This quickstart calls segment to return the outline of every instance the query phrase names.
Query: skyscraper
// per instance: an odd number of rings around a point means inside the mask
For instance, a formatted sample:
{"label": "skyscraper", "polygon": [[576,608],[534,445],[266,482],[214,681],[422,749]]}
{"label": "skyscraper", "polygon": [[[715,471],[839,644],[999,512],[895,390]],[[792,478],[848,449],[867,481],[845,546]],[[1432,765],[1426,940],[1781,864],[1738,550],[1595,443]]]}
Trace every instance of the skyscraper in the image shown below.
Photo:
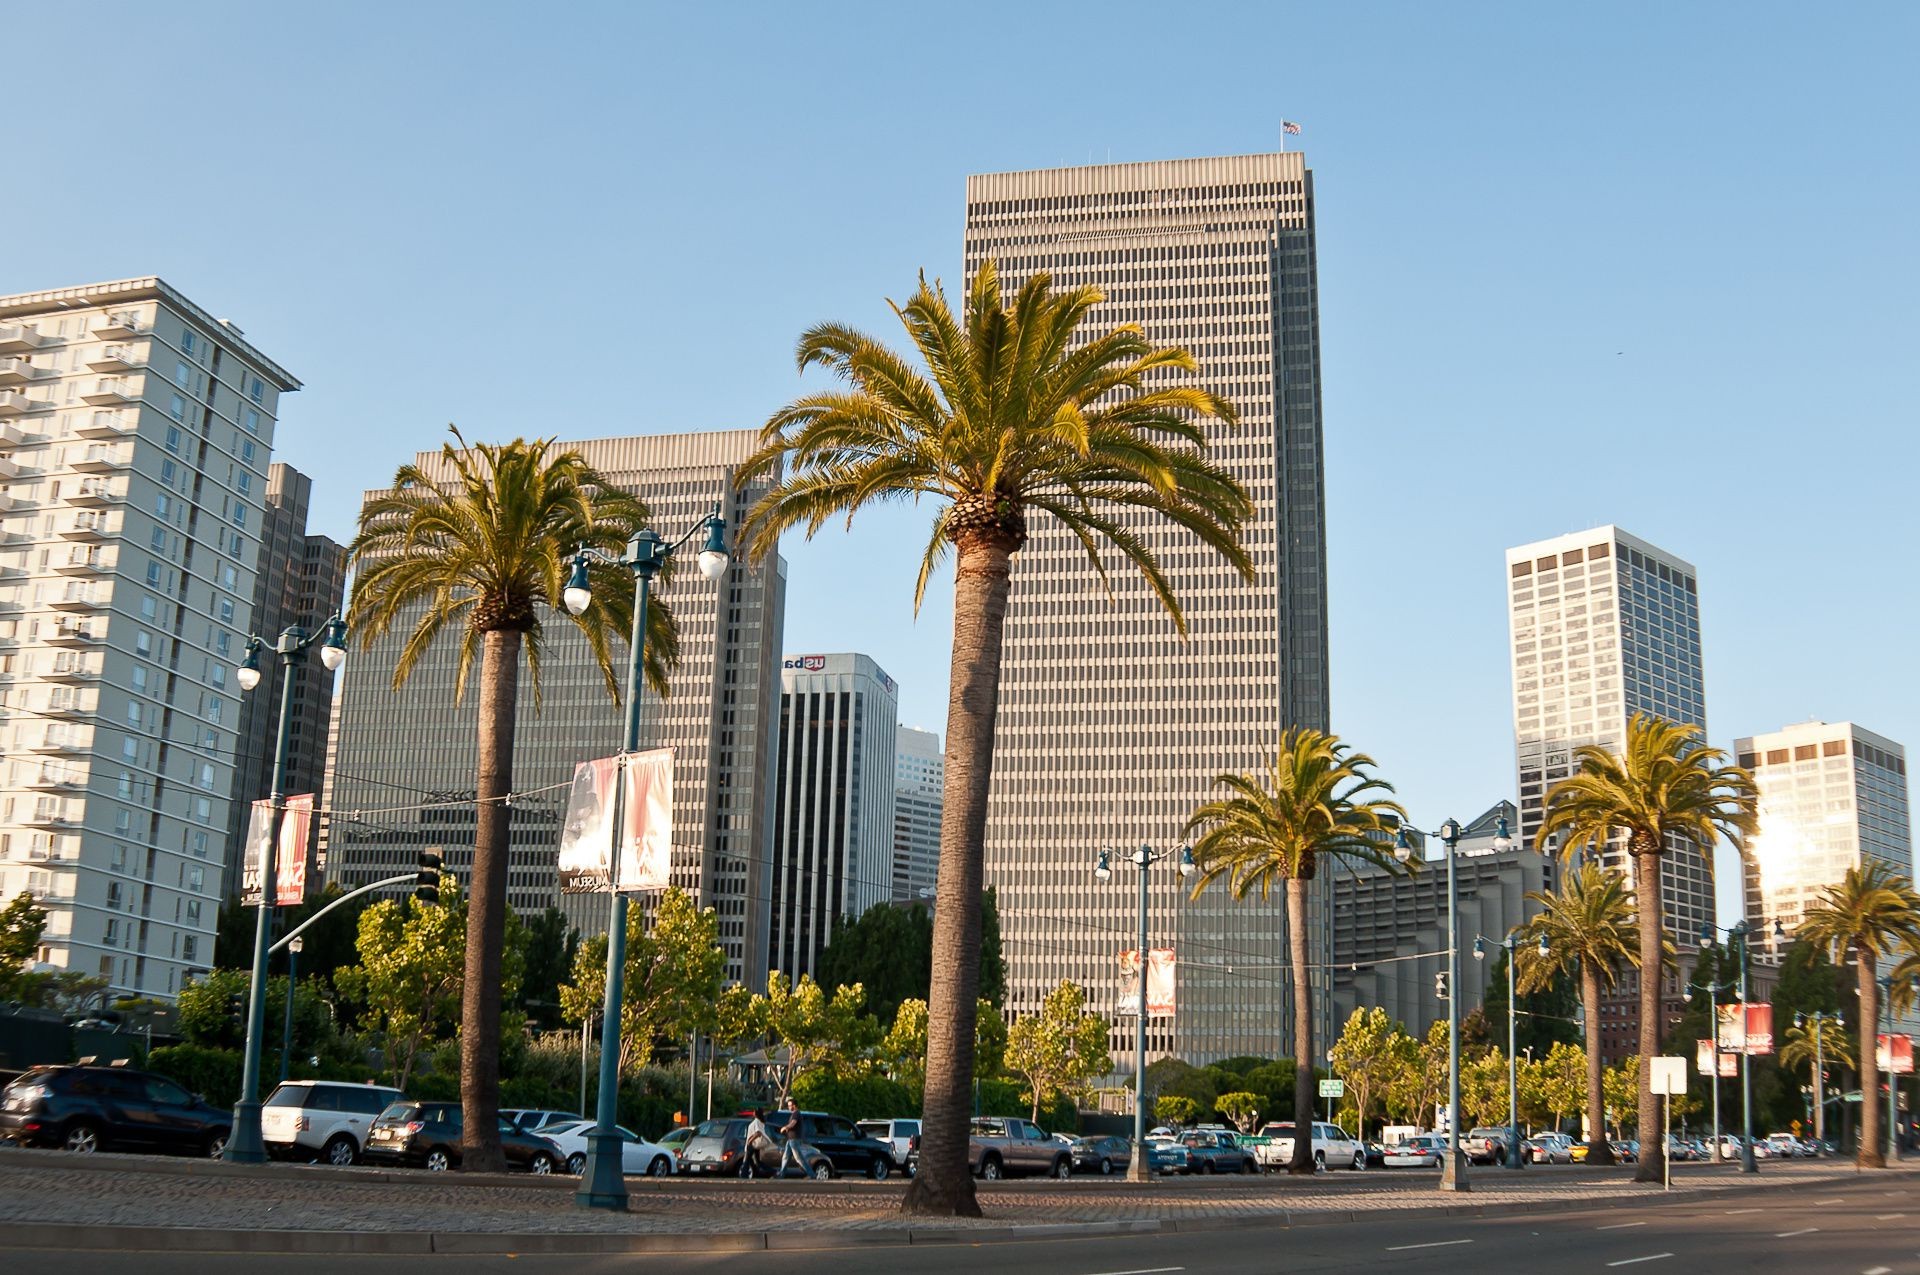
{"label": "skyscraper", "polygon": [[279,396],[300,383],[245,338],[161,280],[150,277],[0,297],[0,730],[6,760],[0,800],[0,897],[31,890],[50,913],[38,961],[105,979],[114,994],[172,997],[195,971],[209,968],[225,867],[242,699],[233,674],[252,620],[267,473]]}
{"label": "skyscraper", "polygon": [[[1208,425],[1212,454],[1248,488],[1256,507],[1243,538],[1257,570],[1252,582],[1173,525],[1127,510],[1115,516],[1160,556],[1192,627],[1185,641],[1136,571],[1114,562],[1111,598],[1073,535],[1041,516],[1014,562],[986,843],[986,880],[997,886],[1012,1012],[1031,1012],[1059,979],[1074,978],[1107,1010],[1118,991],[1117,953],[1134,945],[1137,883],[1126,867],[1103,889],[1090,875],[1100,845],[1174,847],[1217,772],[1263,770],[1285,726],[1328,726],[1325,537],[1313,184],[1302,154],[1282,153],[970,176],[967,183],[966,274],[992,258],[1012,289],[1043,270],[1060,286],[1097,285],[1105,296],[1082,327],[1086,335],[1133,322],[1153,341],[1186,346],[1199,362],[1198,380],[1236,405],[1239,427]],[[1149,1025],[1149,1053],[1203,1061],[1236,1054],[1276,1055],[1289,1047],[1291,984],[1270,974],[1288,953],[1282,905],[1235,901],[1218,888],[1191,902],[1169,866],[1150,888],[1150,942],[1177,949],[1179,1012]],[[1317,895],[1314,951],[1326,952],[1324,886]],[[1316,971],[1317,1015],[1327,1026],[1326,980]],[[1154,375],[1154,385],[1187,378]]]}
{"label": "skyscraper", "polygon": [[[1584,744],[1620,750],[1631,718],[1639,712],[1668,722],[1706,727],[1698,586],[1693,565],[1611,525],[1511,548],[1506,554],[1522,843],[1532,844],[1543,820],[1545,793],[1574,770],[1573,751]],[[1682,946],[1696,943],[1702,926],[1715,919],[1714,890],[1708,859],[1694,848],[1674,845],[1663,860],[1661,904],[1669,934]],[[1632,878],[1623,843],[1612,845],[1602,861]]]}
{"label": "skyscraper", "polygon": [[[666,697],[643,695],[641,745],[674,749],[674,882],[717,909],[729,979],[748,982],[767,967],[768,888],[780,642],[785,592],[785,562],[776,555],[756,566],[737,556],[717,586],[684,569],[658,596],[673,608],[682,650]],[[450,633],[425,656],[401,690],[391,689],[394,666],[405,635],[401,625],[365,653],[357,651],[343,672],[329,773],[325,833],[329,876],[351,886],[408,870],[422,848],[444,846],[448,865],[465,879],[473,845],[476,693],[455,701],[456,635]],[[547,642],[538,704],[526,669],[520,679],[515,763],[513,812],[508,875],[509,906],[528,912],[560,903],[574,923],[592,933],[606,926],[606,899],[597,895],[557,895],[557,850],[567,786],[577,762],[618,752],[625,724],[579,631],[557,610],[542,618]],[[671,541],[719,504],[732,538],[745,509],[765,488],[764,479],[741,489],[736,469],[758,442],[755,430],[602,439],[568,444],[612,482],[647,502],[657,530]],[[420,454],[416,462],[437,479],[448,472],[438,452]]]}
{"label": "skyscraper", "polygon": [[769,967],[793,978],[813,973],[837,922],[853,919],[890,897],[893,877],[894,785],[897,685],[871,658],[860,654],[795,655],[782,659],[776,814],[773,837]]}
{"label": "skyscraper", "polygon": [[895,901],[912,903],[930,899],[937,878],[944,793],[944,758],[938,733],[901,726],[896,730],[895,803],[892,896]]}
{"label": "skyscraper", "polygon": [[[329,538],[306,533],[312,479],[287,465],[275,462],[268,469],[258,571],[253,598],[253,631],[270,645],[288,626],[301,625],[312,631],[342,608],[346,574],[346,548]],[[288,794],[319,793],[324,775],[334,676],[316,658],[296,662],[294,696],[289,721]],[[270,683],[242,699],[239,754],[228,836],[230,846],[243,844],[252,802],[270,794],[280,697],[276,685]],[[228,875],[227,894],[238,895],[238,873]]]}

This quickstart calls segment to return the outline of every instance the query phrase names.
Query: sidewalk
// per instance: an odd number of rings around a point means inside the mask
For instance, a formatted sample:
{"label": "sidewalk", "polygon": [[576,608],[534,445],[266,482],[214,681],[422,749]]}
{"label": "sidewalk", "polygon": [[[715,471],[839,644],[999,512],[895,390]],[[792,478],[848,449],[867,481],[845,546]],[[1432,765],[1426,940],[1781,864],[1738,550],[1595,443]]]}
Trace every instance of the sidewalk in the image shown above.
{"label": "sidewalk", "polygon": [[[1705,1166],[1677,1166],[1673,1193],[1631,1182],[1630,1170],[1477,1170],[1469,1194],[1442,1195],[1431,1173],[1374,1171],[1292,1179],[1283,1176],[1173,1179],[1138,1185],[1107,1179],[981,1184],[982,1220],[909,1218],[897,1212],[904,1182],[747,1182],[630,1179],[631,1211],[614,1215],[577,1208],[572,1178],[465,1176],[285,1165],[250,1167],[187,1160],[103,1155],[84,1159],[61,1152],[0,1152],[0,1243],[9,1247],[148,1248],[178,1251],[497,1252],[681,1251],[978,1241],[1043,1235],[1295,1226],[1354,1221],[1375,1214],[1455,1216],[1641,1205],[1723,1192],[1780,1189],[1853,1179],[1856,1170],[1846,1161],[1768,1164],[1757,1177]],[[1916,1168],[1874,1175],[1909,1182]]]}

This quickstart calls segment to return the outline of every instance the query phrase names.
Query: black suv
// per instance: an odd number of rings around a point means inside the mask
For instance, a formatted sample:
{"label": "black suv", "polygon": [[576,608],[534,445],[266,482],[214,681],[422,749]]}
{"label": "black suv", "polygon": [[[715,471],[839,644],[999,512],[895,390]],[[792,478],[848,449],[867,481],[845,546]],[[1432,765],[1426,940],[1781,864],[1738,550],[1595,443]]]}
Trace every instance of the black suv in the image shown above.
{"label": "black suv", "polygon": [[220,1157],[227,1143],[232,1113],[214,1107],[165,1076],[116,1066],[63,1065],[33,1068],[0,1091],[0,1137],[26,1145],[62,1147],[83,1154],[102,1150],[153,1151]]}
{"label": "black suv", "polygon": [[[440,1171],[458,1167],[462,1156],[463,1118],[461,1105],[456,1102],[401,1102],[392,1103],[373,1121],[361,1157],[367,1162],[394,1163]],[[546,1139],[521,1131],[505,1118],[499,1118],[500,1140],[509,1171],[517,1169],[540,1175],[555,1173],[563,1161],[558,1149]]]}

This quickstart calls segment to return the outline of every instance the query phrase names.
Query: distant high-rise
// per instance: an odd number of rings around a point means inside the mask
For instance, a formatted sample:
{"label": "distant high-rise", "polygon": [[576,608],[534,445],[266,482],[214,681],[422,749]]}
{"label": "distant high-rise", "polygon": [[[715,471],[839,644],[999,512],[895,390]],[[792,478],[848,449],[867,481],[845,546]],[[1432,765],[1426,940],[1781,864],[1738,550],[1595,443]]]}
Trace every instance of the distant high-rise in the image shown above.
{"label": "distant high-rise", "polygon": [[[270,645],[288,626],[305,625],[311,632],[342,608],[346,575],[346,548],[328,537],[306,534],[312,479],[288,465],[276,462],[269,467],[253,606],[253,630]],[[289,722],[289,759],[286,793],[319,793],[324,776],[334,677],[317,658],[296,662],[294,697]],[[252,802],[270,794],[280,697],[277,686],[243,697],[235,788],[228,832],[230,845],[243,844]],[[228,876],[227,894],[238,895],[238,873]]]}
{"label": "distant high-rise", "polygon": [[895,802],[893,849],[892,898],[901,902],[930,901],[937,877],[944,792],[944,758],[938,733],[901,726],[896,731]]}
{"label": "distant high-rise", "polygon": [[871,658],[860,654],[796,655],[782,659],[778,768],[772,859],[769,967],[793,978],[813,973],[837,922],[853,919],[889,898],[893,875],[894,778],[897,686]]}
{"label": "distant high-rise", "polygon": [[[1138,324],[1150,340],[1187,347],[1200,374],[1150,374],[1153,386],[1196,380],[1234,403],[1239,426],[1207,425],[1213,455],[1248,488],[1255,508],[1242,537],[1256,568],[1251,581],[1171,522],[1121,508],[1112,516],[1159,556],[1192,628],[1184,640],[1139,574],[1110,554],[1112,597],[1074,535],[1044,515],[1030,519],[1031,537],[1014,560],[985,851],[987,881],[997,887],[1011,1012],[1032,1012],[1063,977],[1080,982],[1109,1013],[1119,989],[1118,953],[1135,942],[1135,882],[1126,866],[1103,888],[1090,875],[1100,845],[1178,847],[1185,820],[1220,771],[1261,771],[1287,726],[1328,727],[1325,522],[1313,181],[1302,154],[1279,153],[978,175],[967,179],[964,260],[969,279],[991,258],[1012,290],[1043,270],[1061,287],[1095,285],[1105,294],[1081,329],[1086,337],[1124,323]],[[1290,1048],[1291,982],[1270,975],[1288,956],[1284,907],[1237,901],[1218,888],[1193,901],[1168,866],[1150,891],[1150,941],[1177,950],[1178,1014],[1149,1024],[1148,1052],[1202,1062],[1233,1055],[1278,1055]],[[1326,954],[1325,888],[1316,891],[1313,951]],[[1330,1025],[1325,977],[1314,973],[1321,1030]],[[1131,1049],[1131,1025],[1120,1025],[1115,1040]]]}
{"label": "distant high-rise", "polygon": [[[677,618],[682,652],[666,697],[643,695],[641,745],[675,750],[673,881],[717,909],[729,979],[749,982],[766,968],[772,799],[786,564],[776,555],[756,566],[737,556],[717,586],[684,569],[661,594]],[[329,877],[352,886],[409,869],[421,849],[440,845],[464,881],[472,858],[477,692],[455,704],[456,634],[450,633],[425,656],[399,692],[390,688],[404,622],[367,652],[356,650],[342,674],[328,781],[326,839]],[[567,786],[578,761],[617,753],[623,737],[624,711],[612,701],[583,636],[562,614],[543,616],[546,641],[538,706],[526,670],[521,675],[513,788],[524,796],[513,801],[507,899],[516,910],[537,911],[559,903],[575,924],[593,933],[607,924],[602,895],[557,895],[557,850]],[[645,500],[662,535],[676,537],[720,504],[732,544],[744,511],[765,489],[765,479],[740,488],[737,467],[758,444],[757,430],[599,439],[569,444],[613,483]],[[417,463],[436,478],[448,472],[438,452],[420,454]],[[624,670],[624,644],[615,661]]]}
{"label": "distant high-rise", "polygon": [[[1506,552],[1521,839],[1531,846],[1542,823],[1546,792],[1574,770],[1573,752],[1584,744],[1617,751],[1624,745],[1629,720],[1638,712],[1672,723],[1706,727],[1700,619],[1696,573],[1691,564],[1611,525],[1516,547]],[[1692,847],[1675,845],[1663,859],[1662,907],[1669,934],[1682,946],[1695,945],[1702,926],[1715,920],[1714,889],[1708,858]],[[1623,843],[1611,845],[1602,861],[1632,878]]]}
{"label": "distant high-rise", "polygon": [[239,328],[208,313],[163,281],[151,277],[0,297],[0,727],[5,763],[0,795],[0,898],[31,890],[49,913],[37,963],[106,979],[112,995],[171,997],[195,974],[209,969],[225,871],[243,699],[233,672],[250,631],[278,397],[300,383],[244,338]]}

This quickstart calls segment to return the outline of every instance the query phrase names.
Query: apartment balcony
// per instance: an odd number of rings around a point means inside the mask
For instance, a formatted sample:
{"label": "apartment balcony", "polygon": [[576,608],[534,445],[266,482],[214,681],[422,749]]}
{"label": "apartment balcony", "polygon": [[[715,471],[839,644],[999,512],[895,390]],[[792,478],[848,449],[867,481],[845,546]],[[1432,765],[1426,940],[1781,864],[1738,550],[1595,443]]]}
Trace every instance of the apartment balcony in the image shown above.
{"label": "apartment balcony", "polygon": [[66,648],[84,648],[92,645],[99,639],[86,627],[63,623],[42,636],[40,640],[50,645]]}
{"label": "apartment balcony", "polygon": [[127,467],[130,463],[130,455],[118,449],[112,448],[90,448],[83,456],[70,462],[72,468],[84,472],[109,472]]}
{"label": "apartment balcony", "polygon": [[124,405],[139,402],[141,390],[139,386],[123,378],[108,378],[97,381],[93,388],[83,391],[80,396],[82,401],[98,406]]}
{"label": "apartment balcony", "polygon": [[94,577],[107,573],[112,566],[96,553],[53,563],[54,570],[63,575],[78,577]]}
{"label": "apartment balcony", "polygon": [[15,822],[28,827],[62,832],[78,829],[79,822],[63,813],[44,812],[37,811],[17,816]]}
{"label": "apartment balcony", "polygon": [[15,498],[0,491],[0,512],[6,512],[21,507],[23,502],[21,498]]}
{"label": "apartment balcony", "polygon": [[118,503],[125,498],[122,494],[104,483],[84,482],[67,496],[68,503],[79,506],[97,507]]}
{"label": "apartment balcony", "polygon": [[55,666],[42,675],[45,679],[69,683],[84,683],[96,680],[99,675],[97,670],[89,666],[76,662],[61,663],[56,661]]}
{"label": "apartment balcony", "polygon": [[22,471],[21,466],[10,458],[0,457],[0,479],[11,479],[19,476]]}
{"label": "apartment balcony", "polygon": [[17,353],[28,352],[41,347],[48,342],[30,325],[14,323],[0,323],[0,353]]}
{"label": "apartment balcony", "polygon": [[109,312],[96,321],[91,330],[94,335],[112,340],[121,340],[144,335],[149,329],[137,313],[129,311]]}
{"label": "apartment balcony", "polygon": [[60,529],[58,533],[63,539],[82,541],[100,541],[108,538],[111,534],[102,518],[77,518],[72,524]]}
{"label": "apartment balcony", "polygon": [[[20,444],[24,439],[25,435],[18,425],[8,422],[0,422],[0,446],[10,446]],[[7,476],[13,476],[20,472],[18,465],[8,460],[11,471]]]}
{"label": "apartment balcony", "polygon": [[145,367],[147,362],[145,347],[125,344],[108,344],[87,360],[87,366],[94,371],[116,371],[137,370]]}
{"label": "apartment balcony", "polygon": [[75,431],[81,437],[99,439],[120,439],[133,436],[137,427],[137,419],[135,415],[118,411],[95,411],[76,424]]}
{"label": "apartment balcony", "polygon": [[57,610],[68,612],[82,612],[99,610],[107,605],[107,598],[90,590],[75,590],[66,595],[49,599],[47,605]]}
{"label": "apartment balcony", "polygon": [[47,405],[28,398],[18,391],[0,388],[0,414],[16,415],[39,409]]}
{"label": "apartment balcony", "polygon": [[44,755],[75,755],[87,753],[89,745],[81,741],[77,735],[61,734],[47,734],[29,745],[29,751]]}
{"label": "apartment balcony", "polygon": [[37,774],[29,777],[24,786],[33,791],[57,792],[76,791],[83,789],[86,783],[86,772],[70,768],[43,767]]}
{"label": "apartment balcony", "polygon": [[23,358],[17,357],[0,357],[0,385],[24,385],[50,374],[50,370],[33,365]]}

